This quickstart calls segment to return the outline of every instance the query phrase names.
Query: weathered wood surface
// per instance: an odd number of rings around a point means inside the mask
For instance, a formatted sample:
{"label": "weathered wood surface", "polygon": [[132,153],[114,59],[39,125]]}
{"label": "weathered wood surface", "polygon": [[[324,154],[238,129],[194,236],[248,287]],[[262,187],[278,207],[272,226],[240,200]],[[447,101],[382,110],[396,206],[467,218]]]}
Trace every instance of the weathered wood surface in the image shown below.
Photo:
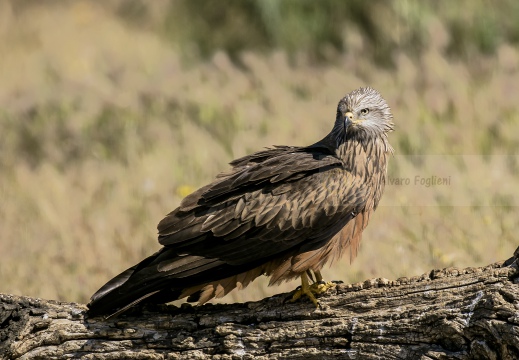
{"label": "weathered wood surface", "polygon": [[86,317],[84,305],[0,294],[0,359],[64,359],[73,358],[96,359],[295,359],[519,359],[519,247],[514,256],[507,261],[480,268],[434,270],[423,276],[397,280],[375,279],[352,285],[340,284],[320,298],[322,309],[315,309],[309,301],[297,303],[284,303],[287,293],[256,302],[226,305],[206,305],[199,307],[156,306],[132,312],[110,320]]}

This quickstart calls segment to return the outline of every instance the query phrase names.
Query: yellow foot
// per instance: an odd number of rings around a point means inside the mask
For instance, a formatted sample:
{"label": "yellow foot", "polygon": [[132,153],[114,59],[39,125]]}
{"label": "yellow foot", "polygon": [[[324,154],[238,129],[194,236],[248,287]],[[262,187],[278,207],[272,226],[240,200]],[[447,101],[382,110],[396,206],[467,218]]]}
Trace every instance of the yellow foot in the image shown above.
{"label": "yellow foot", "polygon": [[[329,289],[336,286],[336,284],[332,282],[325,282],[321,280],[316,282],[311,285],[309,285],[307,274],[302,274],[301,277],[302,283],[301,287],[296,290],[293,295],[289,302],[294,302],[301,298],[304,294],[312,301],[316,307],[319,307],[319,302],[314,295],[319,295],[325,293]],[[320,273],[319,276],[320,279]]]}
{"label": "yellow foot", "polygon": [[322,294],[329,290],[331,288],[335,287],[337,283],[332,282],[328,282],[320,281],[322,282],[315,283],[310,286],[310,290],[313,294],[318,295]]}

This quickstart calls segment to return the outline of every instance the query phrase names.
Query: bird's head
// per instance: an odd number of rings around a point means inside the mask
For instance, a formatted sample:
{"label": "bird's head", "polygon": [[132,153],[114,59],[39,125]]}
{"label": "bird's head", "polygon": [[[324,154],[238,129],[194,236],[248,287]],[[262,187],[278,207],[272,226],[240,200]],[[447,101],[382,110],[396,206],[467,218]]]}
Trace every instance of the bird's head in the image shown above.
{"label": "bird's head", "polygon": [[393,117],[389,107],[378,91],[369,87],[365,87],[353,91],[342,98],[338,104],[336,121],[334,129],[334,133],[339,136],[343,135],[344,140],[352,136],[367,137],[375,137],[383,135],[393,130],[394,125],[392,121]]}

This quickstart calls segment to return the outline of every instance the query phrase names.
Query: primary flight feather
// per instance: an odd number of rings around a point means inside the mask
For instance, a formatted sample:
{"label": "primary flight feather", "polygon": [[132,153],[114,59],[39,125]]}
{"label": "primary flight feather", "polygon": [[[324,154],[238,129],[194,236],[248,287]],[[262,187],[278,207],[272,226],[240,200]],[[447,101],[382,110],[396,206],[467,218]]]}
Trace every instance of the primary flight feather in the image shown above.
{"label": "primary flight feather", "polygon": [[312,295],[307,293],[308,281],[307,274],[314,273],[317,280],[321,279],[320,271],[325,264],[338,258],[348,249],[351,259],[355,258],[363,229],[367,226],[371,213],[376,209],[384,189],[388,159],[393,150],[388,141],[388,133],[393,130],[392,114],[388,105],[377,91],[369,87],[357,89],[339,100],[334,127],[328,135],[314,144],[306,147],[278,146],[234,160],[229,171],[221,174],[212,182],[184,198],[179,207],[166,216],[158,225],[160,250],[112,279],[93,295],[88,306],[90,315],[119,313],[140,302],[163,303],[187,297],[189,301],[205,302],[215,297],[220,297],[237,287],[243,288],[260,275],[270,276],[270,285],[301,276],[303,289],[312,300]]}

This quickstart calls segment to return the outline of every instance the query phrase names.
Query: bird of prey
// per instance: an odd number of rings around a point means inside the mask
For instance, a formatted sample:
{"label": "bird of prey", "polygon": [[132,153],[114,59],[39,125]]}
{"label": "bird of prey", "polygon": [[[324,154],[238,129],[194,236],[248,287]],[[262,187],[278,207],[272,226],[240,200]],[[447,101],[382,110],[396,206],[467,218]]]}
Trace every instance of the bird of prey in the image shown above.
{"label": "bird of prey", "polygon": [[158,224],[159,242],[163,246],[159,251],[110,280],[93,295],[88,306],[90,315],[119,313],[140,302],[163,303],[187,297],[188,301],[204,303],[213,298],[222,297],[235,288],[243,288],[260,275],[270,276],[270,285],[300,277],[302,285],[296,298],[304,294],[317,305],[309,280],[322,284],[321,268],[338,258],[348,249],[351,261],[356,255],[362,233],[378,204],[384,189],[388,159],[393,151],[388,141],[388,133],[393,130],[392,114],[386,102],[376,90],[367,86],[353,91],[339,100],[334,126],[330,133],[321,140],[307,147],[276,146],[232,161],[230,170],[217,176],[215,180],[184,198],[179,207],[170,213]]}

